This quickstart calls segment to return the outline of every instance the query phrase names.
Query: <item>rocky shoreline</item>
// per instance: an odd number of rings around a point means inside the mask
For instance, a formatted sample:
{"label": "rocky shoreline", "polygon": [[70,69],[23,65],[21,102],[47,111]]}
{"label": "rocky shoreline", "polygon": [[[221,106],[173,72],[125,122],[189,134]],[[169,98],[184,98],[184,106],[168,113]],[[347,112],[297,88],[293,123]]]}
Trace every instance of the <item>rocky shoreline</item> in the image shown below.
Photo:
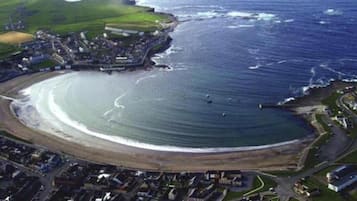
{"label": "rocky shoreline", "polygon": [[334,94],[336,91],[345,89],[347,87],[353,86],[357,87],[357,82],[352,82],[340,80],[335,80],[324,86],[318,86],[309,88],[303,96],[297,97],[279,106],[280,107],[291,112],[298,117],[304,120],[315,132],[315,136],[317,137],[321,135],[316,127],[316,123],[313,123],[315,114],[321,114],[326,113],[327,106],[322,103],[322,101]]}

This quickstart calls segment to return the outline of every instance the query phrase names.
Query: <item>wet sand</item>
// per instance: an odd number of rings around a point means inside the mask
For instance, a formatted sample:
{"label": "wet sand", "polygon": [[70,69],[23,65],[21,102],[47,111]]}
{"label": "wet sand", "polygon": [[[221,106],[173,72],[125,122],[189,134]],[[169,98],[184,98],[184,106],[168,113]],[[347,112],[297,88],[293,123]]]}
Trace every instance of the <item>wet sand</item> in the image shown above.
{"label": "wet sand", "polygon": [[[11,100],[0,99],[0,129],[7,131],[17,137],[30,141],[35,144],[45,147],[53,151],[60,152],[93,162],[106,163],[131,168],[147,170],[170,171],[194,171],[217,170],[230,170],[234,169],[251,170],[280,170],[293,169],[297,167],[304,148],[308,147],[311,141],[311,137],[291,144],[275,147],[255,150],[224,153],[190,153],[168,152],[156,151],[131,147],[90,136],[84,138],[63,134],[57,136],[52,134],[47,133],[29,128],[22,124],[13,114],[9,106]],[[0,84],[0,95],[17,98],[19,91],[37,82],[59,75],[61,74],[57,72],[52,72],[48,73],[39,73],[22,76]],[[64,138],[58,136],[66,136]]]}

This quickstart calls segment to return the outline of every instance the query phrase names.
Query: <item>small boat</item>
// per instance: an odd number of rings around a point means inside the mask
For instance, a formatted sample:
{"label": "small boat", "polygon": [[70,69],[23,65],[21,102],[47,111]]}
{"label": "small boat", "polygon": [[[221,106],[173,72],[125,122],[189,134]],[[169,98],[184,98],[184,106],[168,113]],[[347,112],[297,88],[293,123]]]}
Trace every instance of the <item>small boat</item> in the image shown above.
{"label": "small boat", "polygon": [[207,99],[211,97],[210,96],[209,94],[206,94],[206,97]]}
{"label": "small boat", "polygon": [[224,118],[226,115],[226,113],[223,112],[222,115]]}

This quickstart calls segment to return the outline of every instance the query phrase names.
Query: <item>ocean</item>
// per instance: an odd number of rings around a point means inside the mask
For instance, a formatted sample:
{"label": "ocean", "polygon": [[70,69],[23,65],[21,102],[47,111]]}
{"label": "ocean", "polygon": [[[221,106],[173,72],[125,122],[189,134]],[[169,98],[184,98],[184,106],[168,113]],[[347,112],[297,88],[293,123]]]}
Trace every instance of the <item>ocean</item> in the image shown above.
{"label": "ocean", "polygon": [[14,102],[19,108],[19,118],[29,126],[58,135],[59,131],[71,135],[95,136],[133,146],[150,149],[172,151],[203,152],[238,150],[289,142],[312,135],[313,131],[306,122],[289,112],[279,109],[258,109],[258,103],[278,103],[307,93],[308,88],[325,85],[335,79],[344,79],[353,80],[357,78],[357,15],[356,2],[352,0],[337,1],[307,0],[292,1],[288,0],[182,0],[178,1],[164,0],[139,0],[137,4],[155,7],[156,11],[172,13],[178,17],[180,23],[170,35],[173,39],[171,47],[166,51],[153,57],[156,63],[169,65],[171,69],[156,69],[149,71],[140,70],[133,72],[115,73],[111,75],[93,72],[77,72],[67,74],[38,83],[23,91],[25,98]]}

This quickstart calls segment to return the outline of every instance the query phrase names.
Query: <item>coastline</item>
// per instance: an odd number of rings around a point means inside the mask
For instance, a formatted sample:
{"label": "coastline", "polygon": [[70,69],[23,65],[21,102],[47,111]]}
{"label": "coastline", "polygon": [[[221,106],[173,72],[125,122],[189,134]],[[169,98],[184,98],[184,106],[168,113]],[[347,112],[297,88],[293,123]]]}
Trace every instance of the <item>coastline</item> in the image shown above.
{"label": "coastline", "polygon": [[[13,115],[9,105],[12,101],[1,99],[0,102],[0,128],[18,137],[27,140],[35,144],[46,147],[53,151],[61,152],[94,162],[106,163],[131,168],[161,171],[202,171],[216,169],[224,170],[239,169],[276,170],[295,169],[298,165],[298,163],[302,150],[307,147],[311,139],[305,139],[299,140],[291,144],[284,144],[280,146],[252,150],[231,152],[209,153],[193,153],[171,152],[149,150],[132,147],[116,143],[90,136],[86,139],[87,143],[78,143],[78,139],[64,139],[57,136],[29,128],[24,125]],[[21,89],[25,88],[37,82],[62,74],[58,72],[51,72],[49,73],[40,73],[22,76],[6,82],[0,85],[0,94],[11,97],[16,97]],[[182,165],[182,160],[188,161]],[[92,143],[92,147],[87,145]]]}
{"label": "coastline", "polygon": [[[214,169],[244,169],[277,170],[294,169],[299,167],[304,150],[308,149],[311,141],[311,136],[296,140],[274,144],[251,147],[238,147],[235,151],[230,150],[203,152],[198,153],[192,152],[165,151],[145,149],[129,146],[93,136],[87,136],[86,143],[79,143],[82,139],[74,139],[70,136],[66,139],[27,127],[17,119],[11,110],[9,100],[0,99],[0,113],[1,119],[0,127],[12,134],[18,137],[49,148],[55,151],[61,152],[91,161],[100,162],[134,168],[152,170],[179,171],[198,171]],[[58,71],[49,73],[26,75],[19,77],[2,84],[4,87],[0,85],[0,94],[12,97],[17,97],[19,91],[37,82],[59,75]],[[168,40],[157,49],[152,49],[146,58],[146,65],[142,66],[145,68],[159,67],[166,68],[171,68],[165,65],[157,65],[152,60],[153,55],[163,51],[170,47],[171,38],[168,35]],[[301,106],[294,108],[289,108],[290,111],[302,118],[307,122],[316,130],[315,126],[311,124],[309,113],[314,109],[307,105],[304,110]],[[172,21],[167,24],[166,34],[174,30],[178,23],[178,21],[174,15],[166,13],[159,13],[167,16]],[[179,162],[183,159],[190,162],[184,165]],[[28,80],[23,77],[33,77]],[[108,154],[114,157],[107,158]],[[60,135],[66,136],[65,132]]]}

